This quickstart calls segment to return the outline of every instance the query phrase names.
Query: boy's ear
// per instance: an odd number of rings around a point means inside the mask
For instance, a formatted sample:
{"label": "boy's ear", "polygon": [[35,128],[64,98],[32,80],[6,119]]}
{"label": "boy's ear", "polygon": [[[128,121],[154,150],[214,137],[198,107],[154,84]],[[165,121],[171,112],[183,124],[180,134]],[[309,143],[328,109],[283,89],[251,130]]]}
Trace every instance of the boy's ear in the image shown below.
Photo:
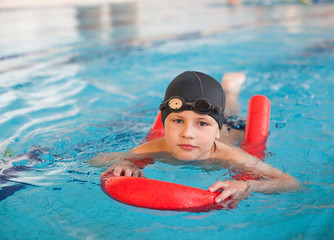
{"label": "boy's ear", "polygon": [[219,128],[216,135],[216,139],[219,140],[220,138],[220,132]]}

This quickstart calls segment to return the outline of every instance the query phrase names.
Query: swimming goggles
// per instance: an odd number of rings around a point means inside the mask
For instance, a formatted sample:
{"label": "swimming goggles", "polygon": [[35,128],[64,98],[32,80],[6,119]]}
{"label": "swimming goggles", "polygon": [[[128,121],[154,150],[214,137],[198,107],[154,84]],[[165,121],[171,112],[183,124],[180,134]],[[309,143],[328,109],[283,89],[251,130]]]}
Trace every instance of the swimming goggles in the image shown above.
{"label": "swimming goggles", "polygon": [[222,108],[215,105],[208,100],[203,98],[195,100],[196,101],[191,102],[187,102],[181,97],[177,96],[173,96],[167,100],[162,102],[159,108],[161,110],[165,107],[169,108],[171,111],[176,112],[180,112],[186,110],[187,107],[191,107],[193,111],[194,111],[201,114],[207,114],[212,112],[216,112],[220,114],[223,114]]}

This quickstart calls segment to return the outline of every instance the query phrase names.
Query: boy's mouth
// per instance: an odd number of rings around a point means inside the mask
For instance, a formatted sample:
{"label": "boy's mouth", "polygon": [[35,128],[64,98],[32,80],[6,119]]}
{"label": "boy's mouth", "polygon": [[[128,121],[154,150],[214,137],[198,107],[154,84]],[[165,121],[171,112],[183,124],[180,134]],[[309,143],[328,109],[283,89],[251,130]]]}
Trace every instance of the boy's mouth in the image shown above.
{"label": "boy's mouth", "polygon": [[186,151],[190,151],[196,148],[197,147],[189,144],[179,144],[178,146],[184,150]]}

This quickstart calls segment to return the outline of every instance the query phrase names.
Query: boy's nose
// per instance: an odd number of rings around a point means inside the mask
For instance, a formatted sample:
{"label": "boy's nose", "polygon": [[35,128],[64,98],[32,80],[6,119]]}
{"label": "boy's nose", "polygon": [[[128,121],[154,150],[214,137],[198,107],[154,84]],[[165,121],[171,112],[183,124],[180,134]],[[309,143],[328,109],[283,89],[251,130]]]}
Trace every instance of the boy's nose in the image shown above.
{"label": "boy's nose", "polygon": [[194,129],[192,125],[193,124],[187,123],[185,124],[184,125],[184,126],[182,130],[182,137],[187,138],[194,138],[194,133],[195,135]]}

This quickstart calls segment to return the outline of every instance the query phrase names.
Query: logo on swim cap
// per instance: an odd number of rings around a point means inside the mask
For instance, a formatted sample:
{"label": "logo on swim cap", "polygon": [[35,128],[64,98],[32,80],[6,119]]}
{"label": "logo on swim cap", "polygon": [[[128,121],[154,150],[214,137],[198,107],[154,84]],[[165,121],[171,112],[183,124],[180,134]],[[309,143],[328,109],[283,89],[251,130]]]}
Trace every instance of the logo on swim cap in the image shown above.
{"label": "logo on swim cap", "polygon": [[167,103],[168,107],[173,110],[180,110],[183,105],[184,105],[182,100],[181,99],[177,97],[174,97],[169,100],[167,100],[167,102],[165,101],[164,103]]}

